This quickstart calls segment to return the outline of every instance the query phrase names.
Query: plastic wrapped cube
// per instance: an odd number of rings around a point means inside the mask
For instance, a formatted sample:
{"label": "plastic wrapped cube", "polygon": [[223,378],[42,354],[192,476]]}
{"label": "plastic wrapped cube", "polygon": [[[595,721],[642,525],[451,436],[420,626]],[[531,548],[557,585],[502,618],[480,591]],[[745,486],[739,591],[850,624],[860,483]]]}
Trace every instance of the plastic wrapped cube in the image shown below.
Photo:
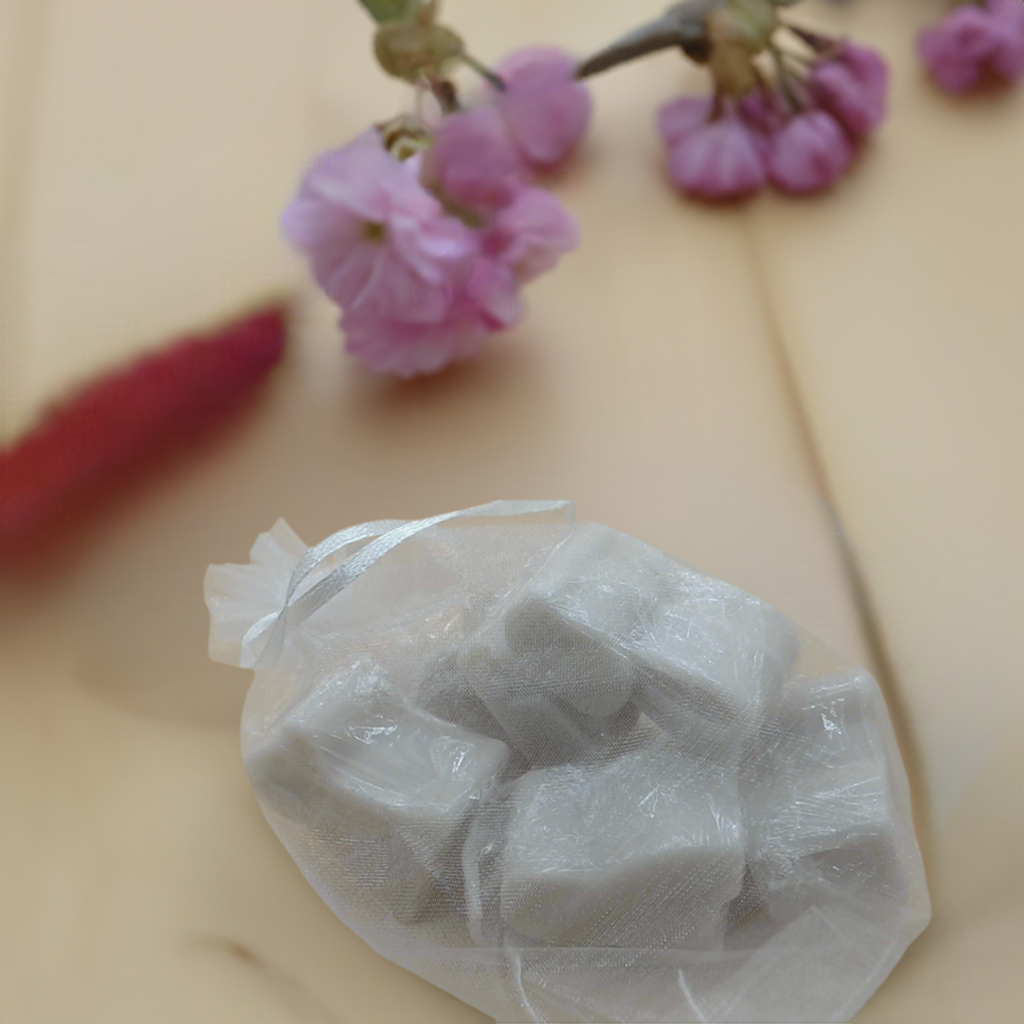
{"label": "plastic wrapped cube", "polygon": [[587,523],[566,540],[517,594],[507,610],[500,610],[508,645],[514,655],[539,654],[547,665],[553,691],[582,713],[598,717],[612,716],[627,703],[634,689],[633,668],[627,649],[630,642],[642,635],[654,613],[657,596],[657,561],[664,557],[649,547],[606,527]]}
{"label": "plastic wrapped cube", "polygon": [[[572,678],[572,665],[553,661],[550,650],[517,650],[504,639],[504,618],[496,617],[474,635],[459,653],[457,669],[462,675],[462,685],[478,698],[500,730],[500,735],[525,757],[530,766],[543,766],[590,758],[616,744],[632,729],[639,717],[639,708],[629,703],[599,701],[590,707],[604,711],[615,706],[615,711],[600,715],[581,711],[579,700],[573,701],[565,680]],[[597,643],[591,649],[596,655]]]}
{"label": "plastic wrapped cube", "polygon": [[911,822],[906,817],[906,780],[891,768],[896,749],[878,687],[870,676],[861,671],[844,671],[809,680],[795,681],[782,696],[775,739],[751,763],[747,818],[751,839],[751,867],[771,915],[782,921],[791,920],[812,905],[842,896],[865,905],[908,898],[916,879],[905,868],[905,850],[914,842]]}
{"label": "plastic wrapped cube", "polygon": [[719,581],[679,566],[671,577],[672,588],[662,602],[650,628],[637,644],[636,703],[646,714],[682,743],[736,757],[764,712],[770,707],[799,654],[800,640],[791,622],[762,601]]}
{"label": "plastic wrapped cube", "polygon": [[508,748],[499,741],[479,736],[391,698],[380,667],[364,660],[328,682],[287,714],[269,740],[246,755],[245,766],[253,787],[269,807],[288,822],[326,836],[349,835],[352,864],[378,857],[379,895],[398,920],[414,920],[422,914],[445,885],[450,884],[457,839],[464,835],[470,814],[495,783],[508,758]]}
{"label": "plastic wrapped cube", "polygon": [[516,933],[550,945],[609,947],[664,941],[690,948],[720,947],[723,937],[721,922],[726,903],[739,894],[743,875],[745,839],[736,780],[724,771],[679,757],[676,750],[656,747],[618,758],[595,770],[566,767],[530,772],[516,784],[502,868],[502,916]]}

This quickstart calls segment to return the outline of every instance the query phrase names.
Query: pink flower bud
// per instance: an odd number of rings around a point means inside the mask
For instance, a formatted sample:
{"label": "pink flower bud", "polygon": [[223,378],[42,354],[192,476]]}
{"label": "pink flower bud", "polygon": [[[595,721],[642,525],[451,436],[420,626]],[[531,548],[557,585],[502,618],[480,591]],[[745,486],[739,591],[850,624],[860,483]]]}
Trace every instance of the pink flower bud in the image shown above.
{"label": "pink flower bud", "polygon": [[658,112],[657,121],[659,132],[666,146],[672,149],[698,129],[704,126],[710,119],[713,108],[713,99],[709,96],[684,95],[662,105]]}
{"label": "pink flower bud", "polygon": [[973,5],[958,6],[937,24],[923,31],[918,38],[918,49],[921,57],[936,82],[950,93],[967,93],[991,74],[1012,82],[1024,75],[1024,6],[1016,0],[990,0],[985,7]]}
{"label": "pink flower bud", "polygon": [[822,108],[832,115],[856,139],[866,138],[883,122],[886,113],[889,82],[888,66],[878,53],[868,48],[845,44],[838,56],[817,65],[812,71],[808,83],[812,93]]}
{"label": "pink flower bud", "polygon": [[447,199],[472,210],[486,211],[500,208],[511,201],[519,187],[528,180],[528,170],[510,137],[501,113],[493,105],[485,105],[445,117],[437,130],[434,141],[424,158],[423,179],[428,187],[437,189]]}
{"label": "pink flower bud", "polygon": [[772,136],[768,172],[773,183],[781,190],[792,193],[809,193],[822,190],[833,184],[847,169],[853,158],[853,146],[837,121],[823,110],[811,110],[798,115]]}
{"label": "pink flower bud", "polygon": [[497,214],[484,238],[484,251],[493,256],[510,269],[519,283],[525,283],[552,269],[563,255],[575,249],[579,243],[579,231],[575,222],[556,198],[545,190],[534,188],[527,188],[522,190],[515,200]]}
{"label": "pink flower bud", "polygon": [[535,47],[516,51],[504,59],[496,70],[505,83],[505,92],[491,94],[505,118],[509,133],[524,160],[537,170],[551,169],[564,161],[581,142],[588,128],[592,112],[592,102],[588,87],[575,79],[576,61],[568,54],[556,48]]}
{"label": "pink flower bud", "polygon": [[669,173],[674,183],[686,192],[710,200],[733,199],[756,192],[764,186],[766,179],[764,144],[758,132],[734,114],[729,114],[690,131],[669,151]]}

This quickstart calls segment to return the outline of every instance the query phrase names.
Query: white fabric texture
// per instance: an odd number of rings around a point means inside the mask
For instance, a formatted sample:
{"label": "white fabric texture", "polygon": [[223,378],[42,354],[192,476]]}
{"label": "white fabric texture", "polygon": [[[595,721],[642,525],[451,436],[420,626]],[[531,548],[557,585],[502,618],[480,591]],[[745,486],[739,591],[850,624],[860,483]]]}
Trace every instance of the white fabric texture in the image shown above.
{"label": "white fabric texture", "polygon": [[930,906],[910,812],[908,784],[878,684],[763,602],[608,527],[577,523],[569,502],[500,502],[415,523],[392,521],[351,528],[308,551],[283,522],[257,540],[250,566],[212,567],[206,577],[213,658],[257,669],[244,712],[242,739],[246,770],[269,823],[312,885],[339,917],[379,952],[501,1021],[848,1021],[871,996],[930,918]]}

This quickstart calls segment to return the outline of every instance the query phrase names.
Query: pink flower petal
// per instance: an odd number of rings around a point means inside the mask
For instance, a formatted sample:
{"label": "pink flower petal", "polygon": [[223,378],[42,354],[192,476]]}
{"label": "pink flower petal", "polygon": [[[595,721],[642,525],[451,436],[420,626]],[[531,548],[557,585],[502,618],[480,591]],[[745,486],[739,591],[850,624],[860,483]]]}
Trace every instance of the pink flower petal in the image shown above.
{"label": "pink flower petal", "polygon": [[365,362],[370,369],[405,378],[437,372],[451,363],[466,359],[478,353],[490,335],[514,327],[524,312],[517,282],[508,267],[496,260],[481,257],[474,265],[460,293],[454,297],[443,319],[432,323],[413,323],[387,316],[378,316],[346,311],[342,324],[348,352]]}
{"label": "pink flower petal", "polygon": [[536,188],[527,188],[522,190],[514,201],[497,215],[485,237],[484,246],[485,251],[509,267],[519,283],[525,283],[554,268],[563,255],[575,249],[580,241],[579,230],[574,220],[555,197],[547,191]]}
{"label": "pink flower petal", "polygon": [[769,162],[769,175],[773,183],[783,191],[800,194],[823,190],[835,182],[850,165],[853,155],[852,144],[837,121],[823,110],[812,110],[792,118],[791,122],[773,136],[771,156]]}
{"label": "pink flower petal", "polygon": [[434,141],[423,162],[423,181],[451,200],[470,209],[484,211],[497,209],[509,202],[520,185],[528,180],[528,171],[510,136],[503,117],[496,107],[488,105],[479,107],[445,117],[436,133]]}
{"label": "pink flower petal", "polygon": [[465,299],[479,314],[490,330],[506,330],[516,325],[522,317],[523,306],[517,282],[510,268],[497,260],[481,259],[476,264],[466,288]]}
{"label": "pink flower petal", "polygon": [[765,185],[766,174],[762,150],[755,131],[735,116],[726,116],[691,133],[669,152],[669,173],[676,185],[687,192],[707,199],[718,200],[737,198],[757,191]]}
{"label": "pink flower petal", "polygon": [[823,108],[835,117],[854,138],[864,138],[876,130],[885,118],[889,80],[888,66],[876,52],[867,48],[846,44],[838,57],[820,64],[813,69],[808,83],[812,93]]}
{"label": "pink flower petal", "polygon": [[505,58],[496,70],[505,82],[505,92],[490,94],[505,119],[510,136],[526,162],[536,169],[551,169],[564,161],[585,137],[592,114],[592,102],[588,87],[575,79],[576,62],[572,56],[555,48],[534,47],[518,51]]}
{"label": "pink flower petal", "polygon": [[433,322],[444,318],[479,248],[479,240],[462,222],[447,214],[436,199],[422,187],[414,173],[386,152],[376,132],[369,132],[344,147],[318,157],[303,182],[300,193],[282,217],[282,229],[291,242],[307,254],[316,281],[332,299],[349,312],[390,317],[409,322]]}
{"label": "pink flower petal", "polygon": [[384,319],[362,318],[346,315],[341,325],[345,335],[347,352],[363,361],[372,371],[394,375],[404,379],[438,372],[449,364],[475,356],[486,342],[489,332],[482,319],[468,312],[461,316],[453,316],[438,324],[410,324]]}
{"label": "pink flower petal", "polygon": [[381,220],[385,217],[387,197],[391,189],[397,186],[401,173],[400,165],[388,154],[376,130],[370,129],[340,149],[323,153],[313,161],[303,181],[300,194],[347,210],[367,221]]}

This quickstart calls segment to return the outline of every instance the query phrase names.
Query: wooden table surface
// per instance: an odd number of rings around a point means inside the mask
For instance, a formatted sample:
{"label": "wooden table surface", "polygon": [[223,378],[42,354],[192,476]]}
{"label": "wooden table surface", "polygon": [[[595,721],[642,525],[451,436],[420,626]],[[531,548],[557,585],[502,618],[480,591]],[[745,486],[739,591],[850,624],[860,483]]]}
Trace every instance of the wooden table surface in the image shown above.
{"label": "wooden table surface", "polygon": [[[303,291],[293,349],[258,405],[189,458],[177,458],[91,511],[0,582],[0,811],[3,815],[0,1022],[326,1022],[483,1021],[479,1014],[377,957],[320,903],[264,823],[241,770],[236,728],[248,675],[208,663],[201,577],[210,562],[243,561],[254,537],[283,515],[309,544],[348,524],[384,517],[412,518],[506,497],[575,498],[581,516],[625,530],[769,600],[852,659],[881,672],[913,779],[936,919],[857,1021],[1006,1021],[1018,1013],[1024,908],[1021,776],[1021,402],[1024,316],[1018,256],[1024,232],[1024,93],[954,102],[929,86],[910,53],[914,29],[942,7],[931,0],[864,0],[843,6],[805,4],[800,13],[881,46],[894,65],[893,116],[854,172],[833,194],[805,203],[768,195],[741,209],[711,210],[676,198],[665,186],[651,120],[656,103],[700,81],[669,54],[597,81],[592,138],[555,187],[582,224],[585,245],[529,291],[530,318],[473,364],[407,386],[374,379],[341,355],[330,307]],[[51,0],[39,38],[41,103],[26,114],[34,170],[23,183],[32,203],[3,206],[5,366],[33,368],[26,408],[88,370],[297,279],[272,225],[305,156],[394,111],[402,93],[372,71],[367,20],[352,1]],[[445,9],[484,59],[538,39],[591,50],[661,5],[599,0],[450,0]],[[194,178],[168,170],[166,136],[211,146],[246,106],[241,82],[264,77],[273,84],[254,94],[246,134]],[[193,46],[196,25],[211,33],[200,87],[167,88],[176,46]],[[108,77],[128,68],[141,95],[163,95],[159,123],[137,132],[137,164],[124,133],[148,124],[144,105]],[[842,519],[863,579],[869,627],[829,507]],[[278,135],[282,145],[248,181],[237,177]],[[247,26],[239,65],[230,43],[236,24]]]}

